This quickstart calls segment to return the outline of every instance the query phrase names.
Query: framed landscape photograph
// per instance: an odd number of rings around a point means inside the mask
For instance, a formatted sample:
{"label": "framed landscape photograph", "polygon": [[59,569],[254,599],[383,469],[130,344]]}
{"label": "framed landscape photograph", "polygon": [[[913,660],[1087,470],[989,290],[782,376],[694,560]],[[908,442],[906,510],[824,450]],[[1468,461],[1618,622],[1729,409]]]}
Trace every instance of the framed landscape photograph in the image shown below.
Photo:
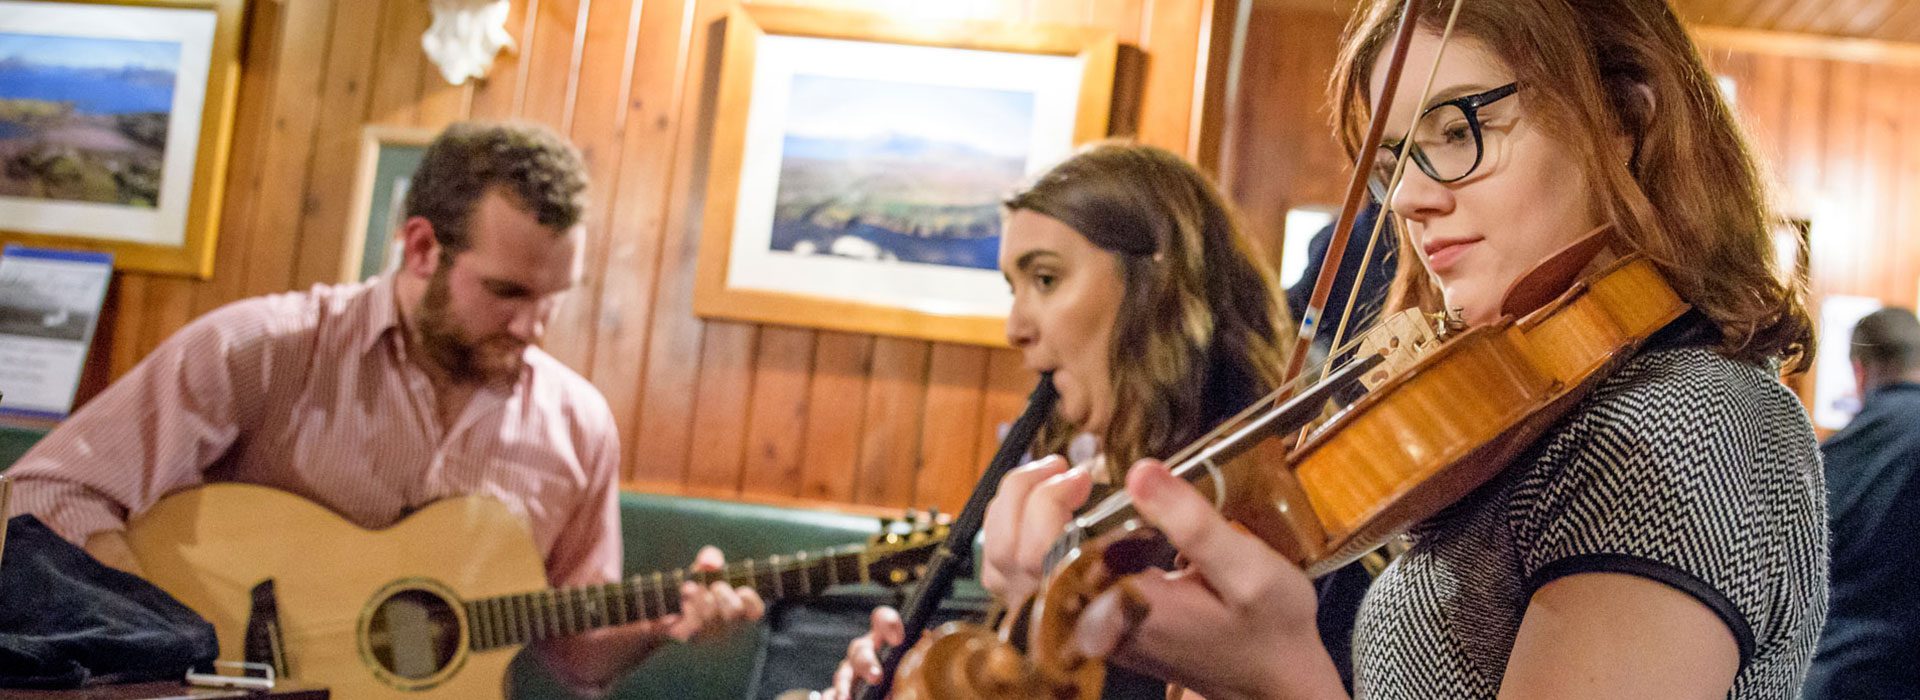
{"label": "framed landscape photograph", "polygon": [[0,240],[111,253],[120,268],[203,278],[209,276],[234,109],[243,0],[142,0],[123,2],[0,0]]}
{"label": "framed landscape photograph", "polygon": [[392,236],[405,217],[405,201],[411,178],[437,131],[408,127],[368,126],[364,132],[347,233],[341,251],[338,282],[356,282],[380,275],[398,262],[399,244]]}
{"label": "framed landscape photograph", "polygon": [[1005,345],[1003,323],[1012,300],[997,266],[1001,201],[1025,180],[1069,155],[1075,146],[1106,135],[1117,44],[1111,32],[970,22],[917,23],[868,15],[791,8],[739,7],[727,18],[696,282],[695,309],[702,316],[987,345]]}

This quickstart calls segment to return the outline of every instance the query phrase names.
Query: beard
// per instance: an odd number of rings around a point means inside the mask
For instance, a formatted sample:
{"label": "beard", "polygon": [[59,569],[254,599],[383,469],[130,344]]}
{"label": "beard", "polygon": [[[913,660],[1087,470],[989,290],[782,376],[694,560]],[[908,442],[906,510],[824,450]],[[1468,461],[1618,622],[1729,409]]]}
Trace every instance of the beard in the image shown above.
{"label": "beard", "polygon": [[451,261],[443,260],[431,278],[417,314],[420,346],[430,360],[457,382],[499,383],[509,381],[518,375],[524,363],[523,354],[527,345],[514,337],[504,335],[477,340],[470,339],[460,328],[450,312],[451,297],[448,277]]}

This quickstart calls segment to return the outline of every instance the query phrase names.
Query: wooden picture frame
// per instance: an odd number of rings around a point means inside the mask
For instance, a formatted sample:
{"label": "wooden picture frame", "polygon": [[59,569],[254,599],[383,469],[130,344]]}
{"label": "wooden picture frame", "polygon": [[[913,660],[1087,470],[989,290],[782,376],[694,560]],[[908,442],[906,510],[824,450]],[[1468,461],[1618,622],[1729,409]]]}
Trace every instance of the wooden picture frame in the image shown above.
{"label": "wooden picture frame", "polygon": [[1020,183],[1069,155],[1075,146],[1107,135],[1118,43],[1111,31],[962,21],[923,21],[813,9],[748,6],[734,8],[727,17],[715,104],[694,302],[695,313],[707,317],[1004,347],[1004,322],[1011,298],[996,266],[1000,201]]}
{"label": "wooden picture frame", "polygon": [[[0,166],[0,203],[0,242],[111,253],[119,269],[206,279],[211,276],[236,106],[245,0],[0,0],[0,57],[26,58],[12,66],[19,70],[66,71],[54,80],[0,77]],[[47,84],[88,86],[46,92]]]}
{"label": "wooden picture frame", "polygon": [[425,150],[439,132],[424,128],[371,125],[363,130],[356,177],[352,191],[348,229],[343,237],[336,280],[345,283],[358,282],[381,273],[389,267],[393,244],[392,235],[401,220],[407,185]]}

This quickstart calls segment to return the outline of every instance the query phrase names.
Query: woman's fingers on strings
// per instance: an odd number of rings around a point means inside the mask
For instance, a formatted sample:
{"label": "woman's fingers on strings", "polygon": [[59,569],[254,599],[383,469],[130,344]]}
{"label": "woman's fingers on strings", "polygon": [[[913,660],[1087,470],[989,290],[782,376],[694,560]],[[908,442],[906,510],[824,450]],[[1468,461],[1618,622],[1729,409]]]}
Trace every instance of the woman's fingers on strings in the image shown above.
{"label": "woman's fingers on strings", "polygon": [[1259,600],[1274,579],[1270,574],[1274,567],[1288,565],[1277,553],[1253,536],[1234,527],[1216,511],[1211,503],[1183,480],[1173,476],[1164,464],[1155,460],[1142,460],[1129,472],[1127,486],[1136,508],[1146,520],[1162,531],[1183,557],[1228,604],[1239,606]]}
{"label": "woman's fingers on strings", "polygon": [[983,527],[985,545],[982,584],[994,593],[1007,594],[1010,587],[1021,587],[1025,585],[1016,570],[1018,540],[1022,518],[1021,511],[1036,485],[1068,469],[1065,460],[1057,456],[1050,456],[1015,469],[1003,477],[994,497],[989,503]]}
{"label": "woman's fingers on strings", "polygon": [[1036,578],[1040,575],[1046,554],[1077,508],[1085,503],[1091,492],[1092,480],[1090,471],[1083,467],[1076,467],[1052,476],[1034,487],[1021,514],[1020,532],[1017,536],[1018,565],[1022,576]]}

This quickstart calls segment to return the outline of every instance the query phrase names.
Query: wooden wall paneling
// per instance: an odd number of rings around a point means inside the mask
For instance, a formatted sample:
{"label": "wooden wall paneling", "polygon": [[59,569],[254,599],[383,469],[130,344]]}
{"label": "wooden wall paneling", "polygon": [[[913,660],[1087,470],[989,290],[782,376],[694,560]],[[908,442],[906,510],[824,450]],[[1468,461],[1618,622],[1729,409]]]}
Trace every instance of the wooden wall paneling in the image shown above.
{"label": "wooden wall paneling", "polygon": [[519,86],[522,97],[516,107],[516,117],[546,124],[563,134],[568,133],[568,124],[577,91],[583,46],[577,31],[585,9],[593,0],[529,0],[529,34],[523,38],[523,49],[528,66],[526,79]]}
{"label": "wooden wall paneling", "polygon": [[1893,266],[1882,256],[1884,242],[1892,242],[1882,233],[1897,231],[1902,223],[1897,218],[1897,160],[1901,159],[1897,129],[1901,94],[1899,79],[1906,69],[1898,66],[1873,65],[1866,67],[1864,100],[1860,147],[1856,163],[1861,183],[1854,189],[1857,204],[1850,207],[1865,214],[1856,248],[1856,268],[1862,280],[1877,290],[1891,291],[1894,281],[1887,277]]}
{"label": "wooden wall paneling", "polygon": [[853,502],[855,473],[860,455],[861,436],[865,428],[868,377],[871,371],[875,340],[872,336],[821,330],[817,338],[811,379],[802,465],[801,498],[832,502]]}
{"label": "wooden wall paneling", "polygon": [[632,83],[633,55],[636,45],[640,4],[634,0],[600,0],[584,6],[580,15],[582,34],[576,37],[575,86],[564,132],[582,152],[590,182],[584,253],[586,262],[577,292],[564,297],[548,328],[565,332],[550,335],[545,347],[557,357],[586,376],[591,374],[599,324],[596,319],[607,269],[602,265],[613,232],[610,225],[611,195],[616,186],[628,113],[624,105]]}
{"label": "wooden wall paneling", "polygon": [[1144,23],[1144,0],[1091,0],[1089,3],[1090,25],[1111,27],[1115,30],[1120,43],[1137,43]]}
{"label": "wooden wall paneling", "polygon": [[469,118],[494,120],[508,117],[516,113],[520,86],[525,80],[528,64],[524,56],[528,39],[529,3],[539,0],[511,0],[505,25],[515,40],[515,49],[497,55],[487,76],[474,85],[471,102],[467,111]]}
{"label": "wooden wall paneling", "polygon": [[1338,206],[1350,166],[1334,135],[1330,111],[1325,98],[1325,84],[1334,62],[1342,18],[1331,13],[1284,11],[1256,5],[1249,22],[1249,34],[1260,39],[1249,43],[1243,60],[1238,102],[1231,115],[1235,121],[1227,150],[1238,154],[1233,168],[1222,173],[1223,185],[1230,199],[1241,209],[1247,231],[1276,270],[1281,261],[1287,210],[1309,204]]}
{"label": "wooden wall paneling", "polygon": [[971,479],[978,479],[998,449],[1000,442],[1000,427],[1016,420],[1026,407],[1026,401],[1038,380],[1038,374],[1025,370],[1020,351],[1008,349],[995,349],[990,352],[986,370],[985,387],[975,438],[975,449],[970,471]]}
{"label": "wooden wall paneling", "polygon": [[[573,129],[586,72],[584,63],[589,36],[584,25],[596,3],[591,0],[538,0],[529,6],[532,30],[526,42],[529,79],[520,85],[524,98],[515,117],[545,125],[584,148],[591,143],[605,143],[608,138],[604,133]],[[594,328],[587,320],[598,294],[596,271],[586,273],[577,294],[567,294],[549,325],[542,348],[567,365],[585,372],[590,366]],[[611,52],[613,57],[598,56],[607,63],[596,74],[604,87],[619,90],[618,73],[608,74],[605,69],[624,70],[617,62],[624,52],[624,41],[619,30],[626,18],[624,13],[614,27],[612,43],[595,44],[594,49]],[[597,240],[594,223],[600,209],[590,206],[587,219],[586,259],[594,259]],[[589,162],[590,178],[597,174],[594,162]],[[605,126],[606,119],[592,120],[592,126]],[[602,114],[617,114],[617,110],[608,109]],[[599,196],[590,190],[596,206]],[[594,176],[594,185],[602,181]]]}
{"label": "wooden wall paneling", "polygon": [[[1019,15],[1024,15],[1022,23],[1086,26],[1100,26],[1093,23],[1090,16],[1092,9],[1090,0],[1031,0],[1022,7],[1016,8]],[[990,18],[997,15],[986,15]]]}
{"label": "wooden wall paneling", "polygon": [[707,323],[692,425],[692,438],[686,482],[688,493],[719,498],[736,497],[741,488],[749,409],[752,398],[755,365],[754,356],[760,328],[754,324],[720,321]]}
{"label": "wooden wall paneling", "polygon": [[428,25],[426,4],[407,0],[381,0],[382,14],[377,39],[371,48],[375,53],[375,66],[367,122],[373,124],[404,126],[417,126],[422,66],[419,60],[421,35]]}
{"label": "wooden wall paneling", "polygon": [[[657,285],[660,278],[667,211],[681,140],[678,128],[690,59],[693,0],[664,1],[644,2],[636,27],[630,87],[620,108],[627,111],[617,178],[608,188],[613,197],[607,217],[612,236],[602,259],[588,261],[602,266],[594,361],[589,375],[606,396],[623,435],[640,435],[640,413]],[[638,454],[630,444],[627,451],[624,473],[635,479]]]}
{"label": "wooden wall paneling", "polygon": [[1890,20],[1898,7],[1906,3],[1902,0],[1858,0],[1850,5],[1839,2],[1832,3],[1817,21],[1818,31],[1836,34],[1860,35],[1869,33]]}
{"label": "wooden wall paneling", "polygon": [[419,54],[420,91],[417,123],[421,127],[438,131],[453,123],[467,118],[472,106],[475,84],[471,79],[459,85],[449,84],[439,69],[422,50]]}
{"label": "wooden wall paneling", "polygon": [[1920,304],[1920,201],[1920,158],[1910,154],[1920,154],[1920,68],[1909,68],[1904,71],[1900,82],[1901,100],[1899,138],[1896,153],[1906,154],[1896,159],[1899,208],[1895,215],[1886,257],[1895,261],[1895,273],[1893,302],[1911,309]]}
{"label": "wooden wall paneling", "polygon": [[1819,191],[1827,206],[1816,216],[1829,218],[1823,227],[1816,217],[1816,233],[1826,233],[1828,240],[1816,244],[1815,269],[1826,273],[1825,287],[1831,292],[1854,293],[1861,286],[1858,275],[1860,260],[1857,247],[1870,214],[1847,204],[1846,200],[1860,192],[1858,158],[1860,154],[1861,128],[1864,98],[1864,66],[1849,62],[1830,62],[1830,105],[1824,132],[1824,148],[1816,152],[1822,163],[1822,177]]}
{"label": "wooden wall paneling", "polygon": [[1218,178],[1223,154],[1228,101],[1233,91],[1228,82],[1245,47],[1236,42],[1236,35],[1248,27],[1253,0],[1202,0],[1195,59],[1192,77],[1195,91],[1190,102],[1187,152],[1192,160],[1205,172]]}
{"label": "wooden wall paneling", "polygon": [[307,182],[306,203],[297,229],[301,242],[294,275],[294,287],[298,288],[317,283],[338,281],[352,203],[346,195],[358,174],[362,131],[371,103],[371,89],[378,46],[373,42],[380,34],[381,4],[372,2],[340,2],[335,5],[332,36],[319,104],[323,105],[316,130],[311,177]]}
{"label": "wooden wall paneling", "polygon": [[1191,143],[1192,100],[1197,91],[1194,80],[1202,21],[1201,2],[1153,2],[1146,5],[1146,25],[1139,39],[1140,48],[1147,54],[1138,137],[1141,142],[1162,147],[1192,158]]}
{"label": "wooden wall paneling", "polygon": [[246,195],[259,198],[248,222],[224,221],[224,232],[238,226],[252,241],[247,254],[246,279],[239,291],[241,297],[284,291],[291,286],[299,238],[296,229],[305,206],[306,188],[318,117],[323,110],[314,108],[321,96],[333,11],[332,2],[289,2],[284,13],[285,30],[281,32],[280,58],[276,62],[273,114],[265,131],[251,135],[267,142],[259,189]]}
{"label": "wooden wall paneling", "polygon": [[979,464],[975,463],[978,424],[983,406],[990,348],[938,343],[933,345],[927,375],[927,393],[919,443],[922,456],[910,504],[916,507],[937,507],[947,512],[957,512],[973,488]]}
{"label": "wooden wall paneling", "polygon": [[[1802,214],[1810,218],[1826,215],[1819,197],[1823,166],[1820,156],[1829,101],[1826,62],[1817,60],[1795,59],[1790,62],[1788,79],[1789,109],[1784,115],[1785,143],[1781,165],[1783,180],[1791,201]],[[1814,219],[1809,264],[1811,286],[1816,299],[1822,294],[1831,275],[1825,266],[1828,259],[1822,222]]]}
{"label": "wooden wall paneling", "polygon": [[773,499],[796,499],[802,496],[803,462],[810,408],[809,395],[817,333],[808,329],[768,326],[761,329],[756,352],[751,404],[748,420],[741,481],[741,495],[754,498]]}
{"label": "wooden wall paneling", "polygon": [[902,507],[910,505],[920,461],[920,436],[927,391],[927,374],[931,342],[881,336],[875,342],[858,470],[854,487],[854,501],[863,504]]}
{"label": "wooden wall paneling", "polygon": [[[239,296],[251,241],[245,223],[250,221],[255,199],[250,193],[258,192],[263,178],[265,140],[256,136],[265,132],[272,116],[274,81],[283,27],[282,4],[274,2],[259,2],[248,9],[246,39],[243,45],[241,73],[227,184],[229,195],[224,197],[212,277],[196,286],[194,303],[194,314],[202,314]],[[121,314],[133,314],[137,304],[120,303]],[[116,368],[109,374],[117,378],[130,364],[125,368]],[[133,276],[122,274],[123,283]]]}
{"label": "wooden wall paneling", "polygon": [[692,2],[686,89],[681,100],[679,140],[675,148],[679,157],[668,187],[668,205],[647,349],[640,415],[640,433],[649,437],[648,450],[635,454],[634,474],[640,482],[678,481],[686,466],[702,344],[703,322],[692,313],[692,296],[706,173],[704,165],[710,139],[709,118],[715,108],[722,19],[730,3],[714,0]]}
{"label": "wooden wall paneling", "polygon": [[[143,330],[146,289],[151,276],[145,273],[118,273],[117,284],[113,285],[114,299],[107,303],[115,308],[115,314],[110,317],[113,328],[112,334],[116,342],[110,349],[105,359],[111,377],[118,378],[133,368],[145,355],[139,338]],[[83,403],[88,396],[77,396],[77,403]]]}
{"label": "wooden wall paneling", "polygon": [[1113,28],[1120,48],[1116,57],[1115,83],[1110,109],[1108,133],[1117,136],[1131,136],[1138,133],[1141,116],[1139,106],[1142,100],[1146,58],[1138,46],[1147,21],[1146,0],[1093,0],[1090,10],[1094,18],[1092,25]]}
{"label": "wooden wall paneling", "polygon": [[1789,107],[1788,78],[1788,61],[1784,57],[1769,55],[1754,56],[1749,80],[1739,88],[1739,111],[1757,150],[1762,156],[1769,183],[1776,188],[1775,195],[1782,212],[1789,216],[1805,216],[1805,212],[1795,211],[1785,192],[1778,189],[1784,187],[1787,137],[1785,115]]}
{"label": "wooden wall paneling", "polygon": [[139,354],[144,357],[158,347],[160,343],[193,319],[192,298],[194,281],[188,278],[166,275],[156,275],[148,280],[141,315],[145,321],[138,347]]}

